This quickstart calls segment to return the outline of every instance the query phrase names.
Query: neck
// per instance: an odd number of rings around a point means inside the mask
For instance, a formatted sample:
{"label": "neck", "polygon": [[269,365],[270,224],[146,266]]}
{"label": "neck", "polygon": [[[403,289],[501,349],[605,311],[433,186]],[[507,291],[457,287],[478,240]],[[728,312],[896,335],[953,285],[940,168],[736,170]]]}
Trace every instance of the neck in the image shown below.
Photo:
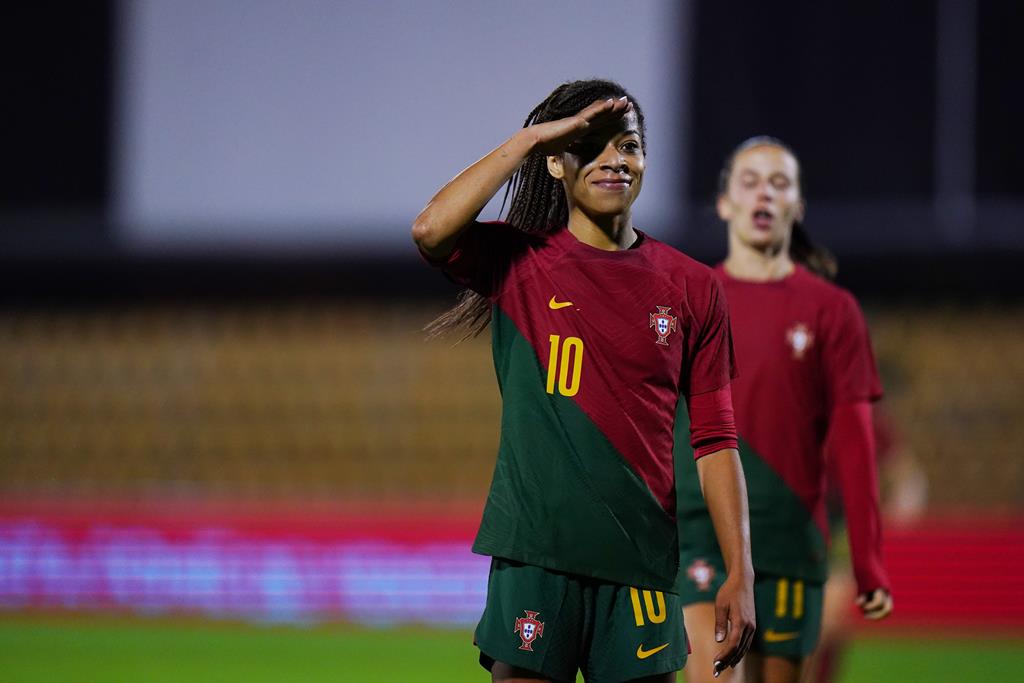
{"label": "neck", "polygon": [[568,229],[579,241],[596,248],[608,251],[614,251],[626,249],[633,245],[637,236],[632,224],[631,212],[609,216],[603,216],[595,218],[587,215],[575,208],[571,208],[569,214]]}
{"label": "neck", "polygon": [[795,266],[789,254],[788,239],[779,245],[761,249],[743,243],[730,231],[729,238],[729,252],[724,264],[726,271],[732,276],[738,279],[759,282],[779,281],[792,273]]}

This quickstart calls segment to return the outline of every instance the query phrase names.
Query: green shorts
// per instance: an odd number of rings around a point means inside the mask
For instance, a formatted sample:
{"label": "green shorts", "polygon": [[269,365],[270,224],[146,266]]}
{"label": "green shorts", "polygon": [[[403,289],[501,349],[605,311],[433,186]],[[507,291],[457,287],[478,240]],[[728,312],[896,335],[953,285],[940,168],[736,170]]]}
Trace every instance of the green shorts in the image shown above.
{"label": "green shorts", "polygon": [[[820,634],[823,605],[823,587],[821,583],[777,576],[758,572],[755,577],[754,591],[757,629],[751,650],[764,655],[799,659],[809,655],[817,645]],[[678,583],[681,604],[687,605],[705,602],[714,602],[716,594],[726,578],[724,563],[720,555],[710,553],[704,556],[683,556],[680,567],[681,579]]]}
{"label": "green shorts", "polygon": [[618,682],[680,670],[685,665],[688,648],[678,596],[666,592],[640,589],[595,579],[560,573],[495,557],[491,565],[486,606],[475,633],[475,643],[480,649],[480,662],[488,671],[496,660],[541,674],[555,681],[574,681],[579,669],[589,683]]}

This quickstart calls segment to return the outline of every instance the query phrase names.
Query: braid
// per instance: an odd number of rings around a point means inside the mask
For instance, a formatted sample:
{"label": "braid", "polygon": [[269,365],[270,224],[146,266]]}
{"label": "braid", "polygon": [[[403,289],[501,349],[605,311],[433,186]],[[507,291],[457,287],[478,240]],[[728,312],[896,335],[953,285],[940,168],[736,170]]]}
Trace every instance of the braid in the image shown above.
{"label": "braid", "polygon": [[[838,271],[838,264],[836,258],[828,249],[813,241],[802,221],[795,221],[792,227],[789,252],[792,259],[820,277],[833,281]],[[795,159],[799,169],[800,163],[798,157],[788,145],[777,138],[766,135],[760,135],[745,140],[732,151],[724,163],[719,176],[718,191],[719,196],[726,194],[735,161],[741,153],[758,146],[772,146],[783,150]],[[803,195],[803,180],[801,176],[797,182]]]}
{"label": "braid", "polygon": [[[505,220],[520,231],[533,234],[554,232],[568,223],[568,202],[561,181],[549,174],[545,155],[536,153],[529,156],[507,183],[502,203],[501,212],[509,205]],[[523,127],[573,116],[598,99],[627,97],[634,105],[642,146],[646,152],[645,122],[641,108],[634,98],[619,84],[608,80],[593,79],[567,82],[559,86],[526,117]],[[489,325],[491,313],[490,304],[486,298],[468,289],[460,294],[457,304],[426,326],[428,337],[441,336],[457,327],[466,330],[460,341],[477,335]]]}

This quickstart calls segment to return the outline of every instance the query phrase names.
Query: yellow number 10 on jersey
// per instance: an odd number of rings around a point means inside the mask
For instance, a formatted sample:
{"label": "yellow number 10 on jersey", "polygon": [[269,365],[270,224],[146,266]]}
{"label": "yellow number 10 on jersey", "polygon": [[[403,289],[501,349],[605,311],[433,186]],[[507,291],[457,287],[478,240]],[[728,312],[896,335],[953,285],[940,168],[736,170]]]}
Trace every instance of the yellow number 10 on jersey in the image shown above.
{"label": "yellow number 10 on jersey", "polygon": [[576,395],[579,389],[584,349],[583,341],[577,337],[567,337],[563,340],[557,335],[550,335],[550,349],[546,389],[547,393],[554,394],[556,385],[560,394],[569,397]]}

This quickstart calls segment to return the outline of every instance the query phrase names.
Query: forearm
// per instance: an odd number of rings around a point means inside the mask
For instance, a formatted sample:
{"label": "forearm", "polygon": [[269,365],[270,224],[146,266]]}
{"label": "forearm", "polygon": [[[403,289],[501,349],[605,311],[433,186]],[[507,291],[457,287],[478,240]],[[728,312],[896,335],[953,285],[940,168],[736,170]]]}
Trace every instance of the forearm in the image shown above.
{"label": "forearm", "polygon": [[881,528],[875,448],[870,402],[864,401],[835,406],[830,419],[829,442],[830,456],[834,458],[842,495],[855,576],[859,593],[866,593],[878,588],[889,588],[889,582],[881,558]]}
{"label": "forearm", "polygon": [[487,155],[461,172],[441,189],[435,195],[417,217],[412,227],[412,237],[422,252],[433,258],[443,258],[451,252],[460,233],[472,224],[482,209],[522,164],[536,146],[535,136],[527,129],[523,129]]}
{"label": "forearm", "polygon": [[737,449],[726,448],[697,459],[697,469],[703,494],[710,513],[727,571],[731,574],[753,575],[751,554],[747,494],[742,467]]}

